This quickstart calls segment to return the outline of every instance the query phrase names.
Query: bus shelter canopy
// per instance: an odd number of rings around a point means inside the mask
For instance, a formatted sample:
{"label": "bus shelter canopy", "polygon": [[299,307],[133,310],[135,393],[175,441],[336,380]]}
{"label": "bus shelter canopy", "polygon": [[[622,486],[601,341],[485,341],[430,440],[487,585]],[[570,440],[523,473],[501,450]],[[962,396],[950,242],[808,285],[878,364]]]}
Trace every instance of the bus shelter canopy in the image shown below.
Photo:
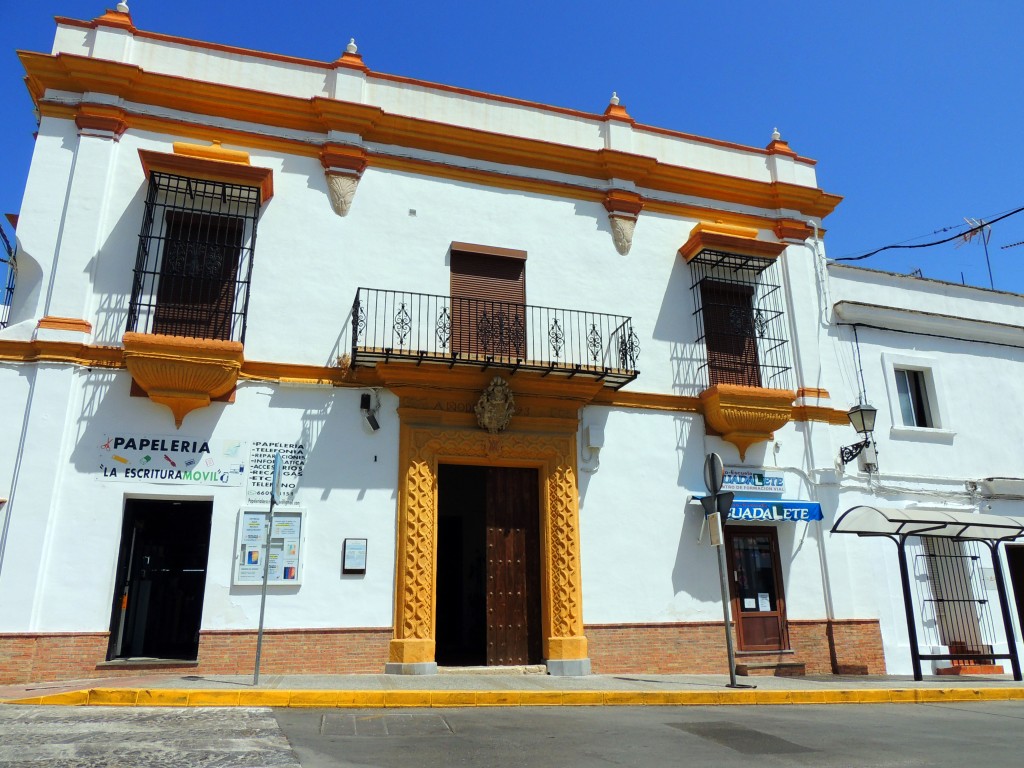
{"label": "bus shelter canopy", "polygon": [[839,516],[831,529],[832,533],[846,533],[864,536],[886,536],[890,537],[915,536],[943,537],[953,539],[997,542],[1014,540],[1024,535],[1024,518],[966,512],[916,509],[879,508],[861,505],[849,509]]}

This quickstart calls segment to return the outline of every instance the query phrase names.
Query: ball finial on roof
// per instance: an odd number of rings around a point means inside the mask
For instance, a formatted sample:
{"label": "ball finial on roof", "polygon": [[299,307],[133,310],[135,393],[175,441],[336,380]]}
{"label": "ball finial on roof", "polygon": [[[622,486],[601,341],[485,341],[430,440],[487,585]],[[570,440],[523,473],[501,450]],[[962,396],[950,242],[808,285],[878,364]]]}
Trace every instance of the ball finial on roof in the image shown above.
{"label": "ball finial on roof", "polygon": [[116,11],[123,13],[130,13],[128,3],[121,0],[121,2],[118,2],[116,6]]}
{"label": "ball finial on roof", "polygon": [[772,141],[778,141],[781,139],[781,135],[777,127],[773,129],[771,136]]}
{"label": "ball finial on roof", "polygon": [[618,98],[617,93],[614,90],[609,103],[614,106],[619,105],[620,101],[619,96]]}
{"label": "ball finial on roof", "polygon": [[345,49],[346,53],[352,54],[356,54],[358,50],[356,43],[354,38],[350,38],[350,42],[348,44]]}

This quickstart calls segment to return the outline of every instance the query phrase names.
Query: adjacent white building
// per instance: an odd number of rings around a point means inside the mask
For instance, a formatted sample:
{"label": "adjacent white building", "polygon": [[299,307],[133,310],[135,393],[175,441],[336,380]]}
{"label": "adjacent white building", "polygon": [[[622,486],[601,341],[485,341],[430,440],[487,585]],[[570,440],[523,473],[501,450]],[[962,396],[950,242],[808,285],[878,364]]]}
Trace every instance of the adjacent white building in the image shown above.
{"label": "adjacent white building", "polygon": [[[855,504],[934,504],[1013,515],[1015,485],[984,486],[984,477],[1019,477],[1001,430],[1020,393],[1006,374],[1020,359],[1021,298],[825,264],[822,222],[840,200],[817,186],[813,165],[775,134],[765,148],[741,146],[638,123],[614,97],[602,114],[580,112],[374,72],[352,43],[335,62],[319,62],[183,39],[137,29],[129,14],[111,10],[94,21],[59,20],[52,52],[21,54],[41,120],[17,229],[19,274],[8,327],[0,332],[1,393],[0,496],[6,496],[0,555],[0,679],[11,681],[128,673],[150,665],[223,674],[252,670],[264,566],[269,562],[264,671],[432,673],[439,666],[544,664],[552,674],[634,671],[722,673],[726,665],[717,561],[699,504],[705,455],[719,452],[736,497],[724,530],[739,664],[745,672],[906,672],[910,660],[895,551],[885,543],[828,533],[837,516]],[[837,462],[840,447],[857,440],[845,411],[866,395],[879,410],[877,469]],[[884,431],[902,412],[899,386],[926,393],[930,423]],[[994,654],[1009,644],[997,617],[978,629]],[[266,547],[275,454],[282,456],[280,495]],[[1013,553],[1007,572],[1020,592],[1021,556]]]}

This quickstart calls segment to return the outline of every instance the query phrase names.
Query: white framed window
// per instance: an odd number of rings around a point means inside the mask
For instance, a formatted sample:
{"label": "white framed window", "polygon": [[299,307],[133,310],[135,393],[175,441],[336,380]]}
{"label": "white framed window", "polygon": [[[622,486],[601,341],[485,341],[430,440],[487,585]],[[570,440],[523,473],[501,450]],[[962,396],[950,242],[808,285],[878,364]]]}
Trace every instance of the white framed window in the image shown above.
{"label": "white framed window", "polygon": [[927,357],[901,354],[883,353],[882,360],[892,424],[889,437],[950,442],[955,434],[947,416],[940,373],[935,360]]}
{"label": "white framed window", "polygon": [[903,426],[929,428],[933,427],[933,421],[927,388],[926,371],[896,367],[894,371],[896,386]]}

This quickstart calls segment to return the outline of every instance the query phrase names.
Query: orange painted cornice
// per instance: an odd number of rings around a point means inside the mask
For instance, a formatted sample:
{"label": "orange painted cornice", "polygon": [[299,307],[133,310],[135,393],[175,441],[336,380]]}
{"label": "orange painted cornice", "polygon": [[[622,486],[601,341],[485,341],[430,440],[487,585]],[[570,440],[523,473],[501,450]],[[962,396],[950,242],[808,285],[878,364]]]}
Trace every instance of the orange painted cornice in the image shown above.
{"label": "orange painted cornice", "polygon": [[841,199],[818,188],[750,180],[663,163],[654,158],[613,150],[591,150],[388,113],[378,107],[319,97],[305,99],[144,71],[138,66],[63,53],[56,56],[22,51],[19,55],[27,73],[27,84],[38,105],[47,89],[111,94],[129,101],[199,114],[315,133],[336,131],[359,134],[365,141],[603,180],[614,178],[628,180],[644,188],[768,209],[789,209],[821,218],[833,210]]}
{"label": "orange painted cornice", "polygon": [[[307,365],[266,361],[244,360],[239,373],[239,380],[265,381],[314,386],[355,387],[382,386],[384,382],[378,369]],[[28,341],[0,339],[0,360],[15,363],[61,362],[85,367],[126,368],[124,347],[82,344],[64,341]],[[624,408],[702,414],[704,406],[698,397],[601,388],[592,398],[593,404]],[[798,406],[793,408],[792,421],[821,421],[842,426],[849,423],[846,411],[817,406]]]}

